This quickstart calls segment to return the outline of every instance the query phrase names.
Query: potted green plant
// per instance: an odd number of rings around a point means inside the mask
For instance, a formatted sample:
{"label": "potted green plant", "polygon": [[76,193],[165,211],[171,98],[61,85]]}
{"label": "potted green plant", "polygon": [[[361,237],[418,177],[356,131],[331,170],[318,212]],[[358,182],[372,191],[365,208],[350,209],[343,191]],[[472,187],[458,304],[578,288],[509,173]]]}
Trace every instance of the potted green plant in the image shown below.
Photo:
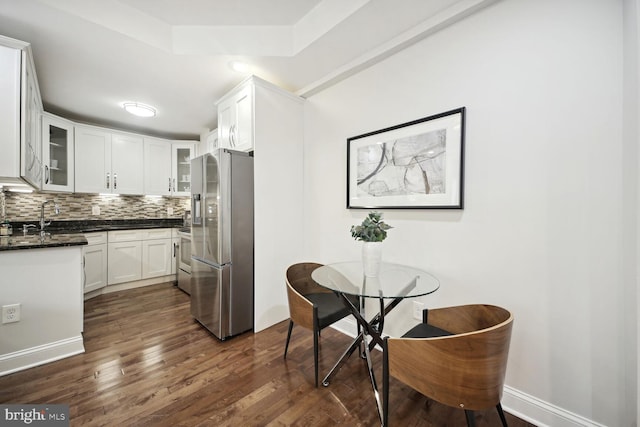
{"label": "potted green plant", "polygon": [[387,230],[394,228],[386,224],[382,219],[382,213],[372,210],[360,225],[355,225],[351,227],[351,234],[354,239],[358,241],[371,242],[381,242],[387,238]]}
{"label": "potted green plant", "polygon": [[379,270],[382,254],[382,248],[381,243],[387,238],[387,230],[393,228],[382,220],[382,213],[372,210],[360,225],[355,225],[351,227],[351,235],[357,241],[363,241],[362,251],[364,276],[373,277],[377,276]]}

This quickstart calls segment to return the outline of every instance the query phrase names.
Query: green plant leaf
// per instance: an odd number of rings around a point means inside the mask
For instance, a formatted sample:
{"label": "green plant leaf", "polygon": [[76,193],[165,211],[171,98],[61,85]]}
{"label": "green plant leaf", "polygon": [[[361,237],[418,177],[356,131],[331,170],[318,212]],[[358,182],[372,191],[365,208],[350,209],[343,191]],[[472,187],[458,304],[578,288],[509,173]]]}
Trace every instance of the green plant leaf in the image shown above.
{"label": "green plant leaf", "polygon": [[381,242],[387,238],[387,230],[394,228],[382,221],[382,213],[375,211],[371,211],[360,225],[352,225],[350,231],[352,236],[356,241],[375,242]]}

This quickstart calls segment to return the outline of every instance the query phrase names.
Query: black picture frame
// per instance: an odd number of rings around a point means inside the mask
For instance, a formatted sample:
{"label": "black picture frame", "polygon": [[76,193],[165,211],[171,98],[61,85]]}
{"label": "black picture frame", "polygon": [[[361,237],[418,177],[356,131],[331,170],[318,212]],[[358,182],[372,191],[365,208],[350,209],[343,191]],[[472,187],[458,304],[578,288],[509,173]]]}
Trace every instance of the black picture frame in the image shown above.
{"label": "black picture frame", "polygon": [[464,171],[465,107],[460,108],[356,136],[347,139],[347,209],[464,209]]}

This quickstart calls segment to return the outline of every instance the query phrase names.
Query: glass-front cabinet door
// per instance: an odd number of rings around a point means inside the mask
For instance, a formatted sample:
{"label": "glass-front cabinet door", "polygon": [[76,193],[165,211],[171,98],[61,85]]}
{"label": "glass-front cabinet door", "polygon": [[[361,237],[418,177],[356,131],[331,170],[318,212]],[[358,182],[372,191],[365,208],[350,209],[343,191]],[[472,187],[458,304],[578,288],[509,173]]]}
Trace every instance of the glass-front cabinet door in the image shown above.
{"label": "glass-front cabinet door", "polygon": [[42,117],[43,168],[43,189],[53,191],[74,192],[74,138],[73,123],[55,116],[44,113]]}
{"label": "glass-front cabinet door", "polygon": [[191,160],[195,155],[196,142],[174,141],[172,143],[172,177],[173,181],[172,196],[190,196],[191,192]]}

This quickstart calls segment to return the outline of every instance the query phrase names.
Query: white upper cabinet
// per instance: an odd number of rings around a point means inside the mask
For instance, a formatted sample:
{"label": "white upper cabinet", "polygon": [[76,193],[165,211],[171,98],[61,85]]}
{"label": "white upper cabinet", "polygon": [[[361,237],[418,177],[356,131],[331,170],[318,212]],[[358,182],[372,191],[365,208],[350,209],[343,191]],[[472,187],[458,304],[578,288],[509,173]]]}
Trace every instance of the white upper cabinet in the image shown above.
{"label": "white upper cabinet", "polygon": [[42,185],[42,149],[40,125],[40,117],[43,111],[42,103],[37,82],[33,62],[25,50],[22,54],[24,66],[23,68],[24,76],[22,80],[22,92],[25,97],[22,107],[22,118],[23,116],[21,131],[21,151],[22,155],[21,164],[21,175],[35,188],[40,189]]}
{"label": "white upper cabinet", "polygon": [[197,142],[187,141],[172,141],[155,138],[145,138],[144,143],[144,194],[149,195],[176,196],[190,196],[191,167],[190,163],[195,154]]}
{"label": "white upper cabinet", "polygon": [[221,148],[230,148],[230,135],[232,128],[232,108],[233,104],[228,101],[221,101],[218,105],[218,146]]}
{"label": "white upper cabinet", "polygon": [[23,183],[20,177],[39,190],[42,184],[42,151],[40,129],[40,115],[42,111],[42,104],[30,47],[28,43],[6,37],[0,36],[0,149],[0,181],[10,183]]}
{"label": "white upper cabinet", "polygon": [[170,141],[154,138],[144,138],[144,195],[171,196],[173,187],[171,162],[172,156],[172,146]]}
{"label": "white upper cabinet", "polygon": [[174,196],[190,196],[191,186],[191,159],[195,156],[196,142],[177,141],[173,141],[171,145],[172,147],[172,157],[171,161],[172,165],[172,191]]}
{"label": "white upper cabinet", "polygon": [[112,160],[112,178],[113,182],[112,193],[130,195],[140,195],[144,194],[144,187],[143,160],[144,146],[142,137],[137,135],[114,133],[112,137],[112,148],[111,152]]}
{"label": "white upper cabinet", "polygon": [[65,192],[74,192],[74,127],[72,122],[46,113],[42,115],[43,173],[43,183],[42,188],[45,190]]}
{"label": "white upper cabinet", "polygon": [[201,140],[198,145],[197,154],[198,156],[202,155],[206,153],[211,153],[219,147],[218,138],[218,130],[217,128],[201,136]]}
{"label": "white upper cabinet", "polygon": [[[21,61],[21,50],[0,44],[0,91],[3,95],[0,99],[0,148],[2,152],[0,159],[0,177],[3,181],[18,180],[20,175],[20,121]],[[0,42],[4,41],[0,37]]]}
{"label": "white upper cabinet", "polygon": [[111,171],[111,133],[105,130],[92,127],[76,125],[74,130],[75,134],[75,191],[87,193],[111,193],[112,188]]}
{"label": "white upper cabinet", "polygon": [[76,192],[139,195],[144,194],[143,156],[144,148],[142,136],[120,133],[112,133],[105,129],[75,125],[75,186]]}
{"label": "white upper cabinet", "polygon": [[218,103],[218,143],[221,148],[228,148],[240,151],[252,151],[254,144],[253,128],[254,96],[254,84],[253,79],[249,79],[226,95]]}

